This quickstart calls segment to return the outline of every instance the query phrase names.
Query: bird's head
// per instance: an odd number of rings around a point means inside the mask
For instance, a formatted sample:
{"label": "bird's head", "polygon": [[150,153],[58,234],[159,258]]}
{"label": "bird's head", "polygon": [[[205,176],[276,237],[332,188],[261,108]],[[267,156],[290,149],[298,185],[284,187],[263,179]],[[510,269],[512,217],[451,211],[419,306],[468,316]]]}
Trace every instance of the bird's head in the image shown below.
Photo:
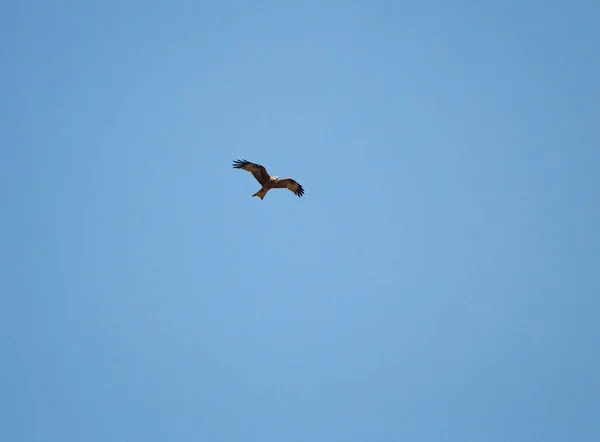
{"label": "bird's head", "polygon": [[274,180],[278,180],[278,176],[271,176],[271,180],[276,181]]}

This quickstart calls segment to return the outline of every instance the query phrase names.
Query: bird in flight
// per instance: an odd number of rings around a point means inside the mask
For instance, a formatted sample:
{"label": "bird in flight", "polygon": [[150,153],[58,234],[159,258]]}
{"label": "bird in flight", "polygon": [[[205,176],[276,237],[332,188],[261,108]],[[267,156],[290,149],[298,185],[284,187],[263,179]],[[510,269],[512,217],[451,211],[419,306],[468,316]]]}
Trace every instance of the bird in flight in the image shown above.
{"label": "bird in flight", "polygon": [[233,168],[242,169],[250,172],[261,185],[261,189],[252,196],[257,196],[262,200],[268,191],[274,188],[286,188],[291,191],[300,198],[304,194],[304,190],[302,186],[293,179],[290,178],[278,179],[278,176],[270,176],[262,165],[257,164],[244,160],[235,160],[233,163]]}

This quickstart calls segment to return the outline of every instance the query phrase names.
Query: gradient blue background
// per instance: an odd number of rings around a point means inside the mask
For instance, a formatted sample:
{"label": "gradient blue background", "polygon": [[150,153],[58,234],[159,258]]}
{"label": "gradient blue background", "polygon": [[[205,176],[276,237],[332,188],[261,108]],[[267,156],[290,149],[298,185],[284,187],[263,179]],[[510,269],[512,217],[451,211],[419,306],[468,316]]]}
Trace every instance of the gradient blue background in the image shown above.
{"label": "gradient blue background", "polygon": [[[596,1],[365,1],[273,1],[10,2],[0,5],[0,190],[2,198],[0,268],[0,439],[7,442],[184,441],[525,441],[600,441],[600,4]],[[307,190],[302,200],[285,190],[271,191],[263,201],[250,197],[260,187],[250,174],[230,168],[236,157],[263,163],[271,174],[295,177]]]}

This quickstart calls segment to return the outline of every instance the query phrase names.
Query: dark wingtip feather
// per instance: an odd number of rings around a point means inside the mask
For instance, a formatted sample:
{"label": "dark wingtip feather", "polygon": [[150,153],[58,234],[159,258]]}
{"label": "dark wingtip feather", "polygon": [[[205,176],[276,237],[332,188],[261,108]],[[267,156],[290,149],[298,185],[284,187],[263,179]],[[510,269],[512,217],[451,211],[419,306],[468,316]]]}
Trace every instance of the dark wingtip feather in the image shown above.
{"label": "dark wingtip feather", "polygon": [[246,159],[241,160],[237,159],[239,160],[234,160],[233,165],[233,166],[231,167],[240,169],[244,166],[249,163]]}

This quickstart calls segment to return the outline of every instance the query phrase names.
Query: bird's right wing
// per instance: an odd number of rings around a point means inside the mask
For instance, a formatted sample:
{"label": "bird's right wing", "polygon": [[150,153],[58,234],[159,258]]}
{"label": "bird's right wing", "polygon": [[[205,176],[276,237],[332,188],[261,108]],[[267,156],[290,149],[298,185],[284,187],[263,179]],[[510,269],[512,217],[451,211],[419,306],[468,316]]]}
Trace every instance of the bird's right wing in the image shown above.
{"label": "bird's right wing", "polygon": [[253,174],[253,175],[260,184],[263,185],[270,180],[270,176],[267,172],[265,168],[261,165],[250,162],[246,160],[235,160],[233,163],[233,168],[243,169]]}

